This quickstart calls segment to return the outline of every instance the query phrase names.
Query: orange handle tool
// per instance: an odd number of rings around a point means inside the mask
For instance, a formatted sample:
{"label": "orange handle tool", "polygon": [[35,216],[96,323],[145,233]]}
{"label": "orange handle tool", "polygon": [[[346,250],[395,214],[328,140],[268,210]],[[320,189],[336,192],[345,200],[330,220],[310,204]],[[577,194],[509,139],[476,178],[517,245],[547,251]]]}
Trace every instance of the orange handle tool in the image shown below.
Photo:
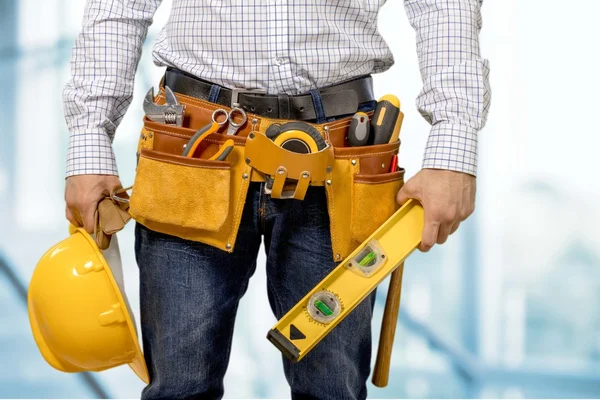
{"label": "orange handle tool", "polygon": [[193,157],[194,153],[201,141],[210,135],[218,130],[220,126],[217,122],[212,122],[199,129],[190,139],[186,145],[182,153],[182,156],[189,157]]}

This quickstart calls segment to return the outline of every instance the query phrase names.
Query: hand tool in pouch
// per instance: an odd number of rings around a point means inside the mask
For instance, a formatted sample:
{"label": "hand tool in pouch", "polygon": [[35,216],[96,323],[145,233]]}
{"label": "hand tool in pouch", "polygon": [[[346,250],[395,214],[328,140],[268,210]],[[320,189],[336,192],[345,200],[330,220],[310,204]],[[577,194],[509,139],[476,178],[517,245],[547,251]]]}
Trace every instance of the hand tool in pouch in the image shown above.
{"label": "hand tool in pouch", "polygon": [[156,104],[154,101],[154,88],[152,87],[146,94],[143,104],[143,108],[144,112],[149,119],[153,121],[165,124],[180,126],[183,126],[183,121],[185,106],[179,103],[175,95],[169,87],[165,85],[165,104]]}
{"label": "hand tool in pouch", "polygon": [[272,124],[266,131],[266,136],[270,138],[277,145],[287,150],[298,153],[314,153],[323,149],[327,146],[324,140],[320,134],[315,128],[308,124],[303,122],[290,122],[282,125],[278,124]]}
{"label": "hand tool in pouch", "polygon": [[200,143],[207,137],[212,133],[215,133],[219,128],[219,124],[213,121],[196,131],[193,136],[189,139],[188,143],[184,145],[182,156],[189,157],[193,157],[195,151]]}
{"label": "hand tool in pouch", "polygon": [[234,147],[234,141],[230,139],[229,139],[222,145],[218,152],[208,159],[213,160],[224,161],[229,155],[233,149]]}
{"label": "hand tool in pouch", "polygon": [[[235,105],[229,112],[223,109],[218,109],[213,112],[212,117],[212,121],[217,123],[221,126],[228,123],[227,135],[236,135],[239,129],[246,123],[247,119],[247,115],[245,111],[241,108]],[[238,123],[235,119],[235,115],[240,114],[241,119]],[[218,118],[221,114],[225,117],[222,121],[218,121]]]}
{"label": "hand tool in pouch", "polygon": [[[290,122],[283,124],[273,124],[266,130],[265,134],[269,138],[278,146],[291,152],[305,154],[316,153],[326,148],[327,144],[319,132],[315,128],[308,124],[303,122]],[[266,179],[265,190],[265,194],[271,194],[274,181],[273,177],[267,175]]]}
{"label": "hand tool in pouch", "polygon": [[415,200],[410,199],[397,211],[284,316],[277,323],[268,333],[267,338],[288,358],[293,361],[299,361],[364,299],[417,248],[421,241],[421,236],[424,223],[424,212],[422,206]]}
{"label": "hand tool in pouch", "polygon": [[357,112],[352,118],[349,127],[347,138],[351,146],[362,146],[367,145],[370,137],[370,123],[369,118],[367,114],[363,112]]}
{"label": "hand tool in pouch", "polygon": [[[235,134],[240,127],[246,122],[247,118],[245,112],[241,109],[242,121],[238,123],[234,122],[231,116],[235,110],[234,108],[230,113],[223,109],[216,109],[212,115],[212,122],[199,129],[189,140],[185,146],[181,156],[189,157],[193,157],[196,150],[200,143],[211,134],[217,132],[219,128],[229,122],[229,125],[228,134]],[[226,158],[234,148],[234,142],[231,140],[227,140],[216,154],[209,159],[222,161],[226,159]],[[225,115],[226,118],[222,121],[218,121],[218,115]],[[229,132],[233,123],[234,127],[232,133]]]}
{"label": "hand tool in pouch", "polygon": [[396,96],[389,94],[379,99],[371,122],[371,136],[372,144],[382,144],[395,142],[398,138],[403,118],[403,114],[400,110],[400,101]]}

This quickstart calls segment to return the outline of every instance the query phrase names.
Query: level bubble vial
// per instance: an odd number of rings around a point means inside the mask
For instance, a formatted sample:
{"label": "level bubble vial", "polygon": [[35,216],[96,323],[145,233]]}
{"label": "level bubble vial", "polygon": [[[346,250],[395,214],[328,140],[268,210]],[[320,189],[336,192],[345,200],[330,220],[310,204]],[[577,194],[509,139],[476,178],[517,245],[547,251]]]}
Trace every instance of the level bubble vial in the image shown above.
{"label": "level bubble vial", "polygon": [[309,300],[307,309],[309,314],[315,321],[327,324],[337,317],[341,311],[341,303],[335,294],[327,291],[321,291],[314,294]]}

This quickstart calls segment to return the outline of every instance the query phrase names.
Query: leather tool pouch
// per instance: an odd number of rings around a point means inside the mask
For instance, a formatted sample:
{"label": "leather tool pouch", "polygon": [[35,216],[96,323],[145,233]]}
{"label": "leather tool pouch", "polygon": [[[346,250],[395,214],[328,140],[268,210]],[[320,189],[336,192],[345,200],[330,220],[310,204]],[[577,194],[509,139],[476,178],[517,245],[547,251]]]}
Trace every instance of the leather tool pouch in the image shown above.
{"label": "leather tool pouch", "polygon": [[[202,141],[195,152],[204,158],[189,158],[181,156],[184,146],[197,130],[209,122],[213,111],[217,108],[230,109],[201,100],[177,94],[179,101],[187,106],[183,127],[162,124],[145,119],[138,146],[138,167],[131,195],[129,212],[136,221],[155,231],[207,244],[229,252],[233,251],[250,181],[264,181],[264,175],[271,175],[274,179],[271,197],[303,199],[308,186],[324,186],[326,190],[334,261],[341,261],[399,208],[394,198],[403,183],[404,170],[388,173],[392,156],[398,152],[400,143],[347,148],[345,139],[350,118],[313,126],[324,136],[329,146],[320,152],[309,154],[291,153],[275,144],[263,134],[271,124],[285,122],[248,114],[248,121],[235,136],[225,135],[226,126]],[[205,159],[216,153],[227,139],[233,139],[235,146],[226,161],[213,161]],[[155,101],[165,102],[162,89]],[[296,184],[289,185],[290,180]]]}
{"label": "leather tool pouch", "polygon": [[399,208],[395,198],[404,181],[404,169],[389,173],[392,156],[398,152],[400,143],[396,143],[354,147],[334,147],[335,159],[334,164],[326,186],[331,229],[331,235],[334,252],[334,259],[338,261],[343,260],[361,243],[369,236]]}
{"label": "leather tool pouch", "polygon": [[253,131],[248,137],[245,153],[247,163],[253,168],[267,175],[273,179],[273,183],[270,195],[274,198],[303,200],[310,184],[324,184],[327,172],[332,166],[333,156],[332,145],[316,153],[304,154],[292,152],[277,145],[262,133]]}
{"label": "leather tool pouch", "polygon": [[[212,134],[202,141],[195,154],[202,154],[202,158],[180,156],[185,146],[197,129],[210,122],[215,105],[192,98],[178,95],[179,100],[187,106],[184,127],[166,125],[145,119],[138,146],[138,164],[130,201],[130,214],[138,222],[152,230],[186,239],[205,243],[229,252],[233,250],[249,183],[250,168],[244,161],[244,147],[246,138],[241,136],[227,136],[221,133]],[[228,138],[234,141],[234,148],[225,161],[208,160]],[[156,98],[157,102],[164,102],[163,91]]]}

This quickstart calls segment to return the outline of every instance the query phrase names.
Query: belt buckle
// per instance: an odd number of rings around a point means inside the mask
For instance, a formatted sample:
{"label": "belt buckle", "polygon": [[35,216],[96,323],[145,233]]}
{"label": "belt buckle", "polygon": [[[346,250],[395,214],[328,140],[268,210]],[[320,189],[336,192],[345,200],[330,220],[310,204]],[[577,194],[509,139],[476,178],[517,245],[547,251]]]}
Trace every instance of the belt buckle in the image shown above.
{"label": "belt buckle", "polygon": [[257,94],[264,95],[266,94],[266,90],[262,89],[253,89],[239,88],[235,88],[230,90],[232,91],[231,98],[231,103],[230,107],[233,108],[239,107],[240,105],[238,101],[239,94]]}

